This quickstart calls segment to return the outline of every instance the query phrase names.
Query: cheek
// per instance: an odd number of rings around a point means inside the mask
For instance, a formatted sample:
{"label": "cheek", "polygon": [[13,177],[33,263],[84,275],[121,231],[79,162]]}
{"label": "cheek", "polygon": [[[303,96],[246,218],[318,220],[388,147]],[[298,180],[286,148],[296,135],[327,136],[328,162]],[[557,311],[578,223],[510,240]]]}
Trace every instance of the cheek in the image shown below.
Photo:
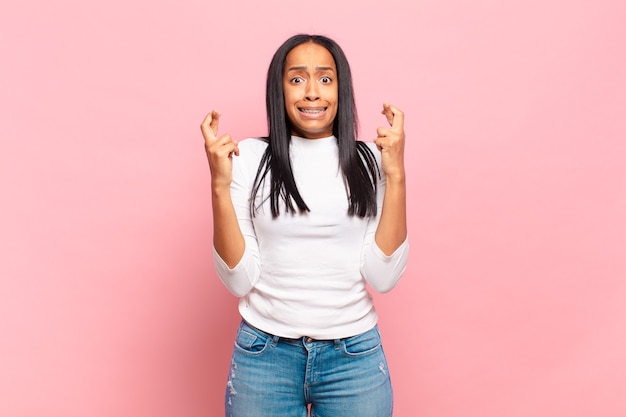
{"label": "cheek", "polygon": [[283,96],[286,102],[288,100],[291,95],[291,89],[289,84],[287,83],[283,83]]}
{"label": "cheek", "polygon": [[297,98],[293,91],[290,89],[285,89],[283,94],[285,103],[286,105],[290,105],[294,104],[297,100]]}
{"label": "cheek", "polygon": [[336,106],[338,106],[338,93],[337,89],[335,89],[329,93],[329,100]]}

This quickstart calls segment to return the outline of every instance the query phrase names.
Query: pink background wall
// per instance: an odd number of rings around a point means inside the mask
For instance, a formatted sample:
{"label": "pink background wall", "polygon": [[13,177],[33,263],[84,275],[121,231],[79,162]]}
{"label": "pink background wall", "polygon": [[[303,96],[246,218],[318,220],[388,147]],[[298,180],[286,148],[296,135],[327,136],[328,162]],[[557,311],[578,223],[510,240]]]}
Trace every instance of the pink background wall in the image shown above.
{"label": "pink background wall", "polygon": [[397,290],[376,298],[395,384],[397,417],[626,416],[626,339],[626,8],[623,1],[496,0],[288,2],[282,1],[112,0],[105,2],[26,0],[0,6],[0,415],[22,417],[219,416],[233,335],[238,319],[235,301],[220,284],[211,267],[209,174],[198,124],[213,106],[223,111],[222,128],[238,138],[265,134],[264,77],[272,53],[285,38],[300,31],[328,34],[343,45],[353,67],[364,140],[374,136],[383,99],[406,111],[412,257],[406,275]]}

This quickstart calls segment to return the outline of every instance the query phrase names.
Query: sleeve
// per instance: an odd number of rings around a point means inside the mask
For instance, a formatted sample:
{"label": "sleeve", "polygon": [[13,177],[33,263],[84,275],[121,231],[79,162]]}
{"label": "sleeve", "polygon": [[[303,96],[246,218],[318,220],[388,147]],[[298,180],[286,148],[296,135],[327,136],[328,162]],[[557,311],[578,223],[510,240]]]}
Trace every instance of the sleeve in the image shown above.
{"label": "sleeve", "polygon": [[[375,234],[380,218],[385,190],[386,181],[383,175],[378,184],[377,197],[377,216],[369,221],[364,239],[361,256],[361,274],[374,290],[380,293],[385,293],[394,288],[399,281],[407,266],[409,250],[408,236],[400,246],[389,256],[385,255],[375,242]],[[380,167],[379,153],[374,151]]]}
{"label": "sleeve", "polygon": [[260,260],[258,243],[250,211],[249,200],[258,162],[255,165],[254,150],[249,147],[241,146],[252,139],[240,142],[240,157],[233,157],[233,180],[231,184],[231,196],[241,232],[244,238],[245,244],[244,254],[238,264],[231,270],[213,247],[214,264],[219,278],[231,293],[238,297],[244,296],[253,288],[260,278]]}

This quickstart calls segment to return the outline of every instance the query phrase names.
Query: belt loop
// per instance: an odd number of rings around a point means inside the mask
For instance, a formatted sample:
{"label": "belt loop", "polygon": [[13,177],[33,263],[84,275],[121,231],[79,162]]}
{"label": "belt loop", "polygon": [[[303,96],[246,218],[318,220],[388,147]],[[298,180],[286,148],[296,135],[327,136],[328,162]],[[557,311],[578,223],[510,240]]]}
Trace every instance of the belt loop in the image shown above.
{"label": "belt loop", "polygon": [[271,346],[273,347],[277,347],[276,346],[279,341],[280,337],[275,335],[272,335],[272,342]]}
{"label": "belt loop", "polygon": [[334,346],[335,350],[340,350],[341,344],[341,339],[334,339]]}

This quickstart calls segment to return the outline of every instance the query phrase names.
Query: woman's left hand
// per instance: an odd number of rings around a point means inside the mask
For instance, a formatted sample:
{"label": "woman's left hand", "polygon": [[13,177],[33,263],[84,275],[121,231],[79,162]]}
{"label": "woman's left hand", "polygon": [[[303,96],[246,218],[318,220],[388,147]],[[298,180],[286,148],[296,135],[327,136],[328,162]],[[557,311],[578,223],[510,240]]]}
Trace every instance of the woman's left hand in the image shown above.
{"label": "woman's left hand", "polygon": [[373,141],[381,152],[382,158],[382,170],[388,180],[395,179],[404,181],[405,177],[404,160],[404,145],[405,141],[404,124],[404,113],[394,106],[384,102],[382,113],[386,117],[390,127],[378,127],[377,132],[378,137]]}

